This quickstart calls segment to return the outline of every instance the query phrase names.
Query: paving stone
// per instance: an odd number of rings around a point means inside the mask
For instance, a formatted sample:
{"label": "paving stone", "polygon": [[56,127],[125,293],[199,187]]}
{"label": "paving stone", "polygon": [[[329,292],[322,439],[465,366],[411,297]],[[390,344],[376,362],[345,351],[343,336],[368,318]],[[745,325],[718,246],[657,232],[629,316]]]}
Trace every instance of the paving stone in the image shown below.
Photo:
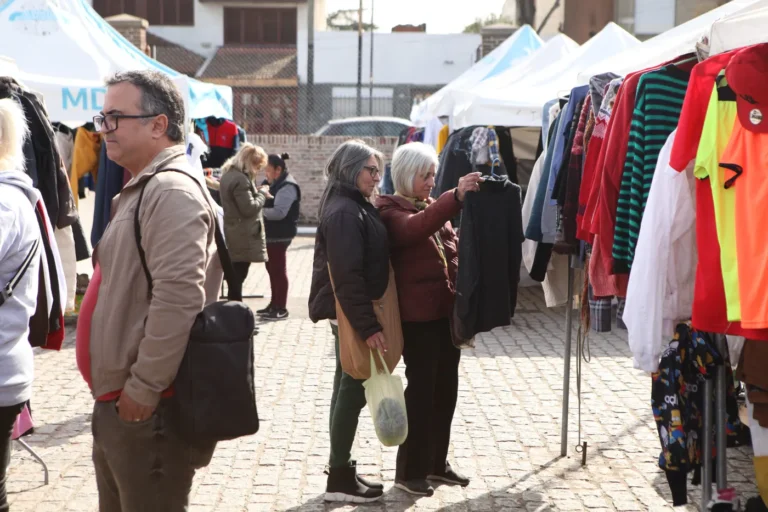
{"label": "paving stone", "polygon": [[[367,408],[363,410],[353,450],[360,473],[386,483],[385,497],[380,503],[364,507],[365,512],[397,512],[429,510],[456,512],[587,510],[593,512],[626,510],[673,511],[665,478],[656,465],[660,448],[650,406],[650,377],[633,369],[624,331],[590,335],[592,362],[583,364],[582,438],[589,443],[587,465],[581,467],[581,456],[573,451],[579,436],[575,376],[571,386],[568,457],[560,458],[560,426],[563,364],[564,308],[546,309],[540,288],[523,288],[519,295],[519,309],[511,326],[478,336],[476,349],[462,351],[459,398],[453,426],[450,461],[473,480],[467,489],[440,485],[432,498],[418,500],[392,487],[397,449],[380,447]],[[328,415],[335,363],[333,340],[327,323],[312,324],[306,312],[311,276],[313,239],[299,237],[288,250],[290,319],[282,322],[261,324],[255,347],[256,382],[262,426],[257,435],[220,444],[210,465],[196,474],[190,511],[320,512],[358,510],[355,506],[330,505],[323,502],[326,479],[323,470],[329,456]],[[42,469],[25,451],[15,448],[9,474],[9,498],[13,512],[97,511],[98,499],[91,457],[90,416],[94,404],[74,362],[74,334],[71,328],[61,352],[36,351],[36,378],[32,404],[36,428],[27,441],[48,463],[51,481],[44,487]],[[747,496],[756,494],[750,448],[729,449],[729,482]],[[253,265],[243,292],[250,295],[270,293],[264,265]],[[700,489],[691,487],[687,511],[697,510]],[[262,307],[268,299],[248,301],[254,309]],[[394,372],[405,379],[402,363]]]}

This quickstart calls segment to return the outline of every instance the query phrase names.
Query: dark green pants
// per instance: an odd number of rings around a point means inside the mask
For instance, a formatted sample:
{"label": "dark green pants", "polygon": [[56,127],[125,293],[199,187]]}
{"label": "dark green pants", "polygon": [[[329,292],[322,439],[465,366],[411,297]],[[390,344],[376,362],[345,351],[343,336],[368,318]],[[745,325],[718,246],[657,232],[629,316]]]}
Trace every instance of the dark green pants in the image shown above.
{"label": "dark green pants", "polygon": [[336,325],[331,324],[332,331],[335,339],[336,367],[330,410],[330,422],[329,426],[330,438],[330,457],[329,464],[331,468],[347,467],[351,460],[351,451],[357,428],[360,412],[366,405],[365,391],[363,385],[364,380],[358,380],[343,372],[340,361],[338,329]]}

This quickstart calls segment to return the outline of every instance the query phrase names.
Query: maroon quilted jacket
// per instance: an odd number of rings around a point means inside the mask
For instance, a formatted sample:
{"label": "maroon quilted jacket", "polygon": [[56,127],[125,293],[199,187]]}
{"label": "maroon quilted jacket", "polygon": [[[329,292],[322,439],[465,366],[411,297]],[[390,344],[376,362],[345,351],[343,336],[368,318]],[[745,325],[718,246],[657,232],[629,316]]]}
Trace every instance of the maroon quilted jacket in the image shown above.
{"label": "maroon quilted jacket", "polygon": [[[463,205],[454,198],[454,190],[449,190],[436,200],[429,198],[427,207],[422,211],[403,197],[388,195],[379,197],[376,202],[382,220],[387,228],[390,245],[390,259],[395,272],[402,322],[425,322],[448,318],[452,315],[455,296],[455,285],[458,266],[458,239],[449,221],[457,216]],[[436,235],[438,231],[445,253],[445,262],[441,256]]]}

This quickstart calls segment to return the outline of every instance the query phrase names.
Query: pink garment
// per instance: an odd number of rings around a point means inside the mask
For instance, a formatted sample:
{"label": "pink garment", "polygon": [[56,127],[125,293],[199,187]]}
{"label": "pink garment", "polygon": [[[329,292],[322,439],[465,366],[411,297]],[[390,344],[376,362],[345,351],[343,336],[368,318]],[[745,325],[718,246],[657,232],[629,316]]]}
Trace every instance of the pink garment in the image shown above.
{"label": "pink garment", "polygon": [[27,405],[24,405],[22,410],[17,417],[14,426],[12,434],[12,439],[15,440],[20,438],[23,434],[27,432],[34,427],[33,421]]}
{"label": "pink garment", "polygon": [[97,303],[98,295],[102,277],[100,267],[97,263],[94,272],[82,302],[78,318],[76,337],[76,360],[78,368],[83,378],[91,389],[90,340],[90,333],[93,314]]}

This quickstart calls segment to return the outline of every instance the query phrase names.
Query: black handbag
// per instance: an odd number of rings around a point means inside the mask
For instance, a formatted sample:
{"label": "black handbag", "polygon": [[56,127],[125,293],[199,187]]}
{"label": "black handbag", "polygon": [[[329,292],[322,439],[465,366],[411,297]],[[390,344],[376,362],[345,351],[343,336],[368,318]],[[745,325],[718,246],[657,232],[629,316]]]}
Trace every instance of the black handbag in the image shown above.
{"label": "black handbag", "polygon": [[[253,343],[255,324],[255,316],[249,307],[242,302],[242,297],[236,297],[237,301],[221,301],[209,304],[198,315],[191,329],[187,348],[174,383],[173,404],[182,436],[191,441],[223,441],[254,434],[259,431],[259,423],[254,382],[254,356]],[[231,260],[214,210],[215,240],[226,281],[231,282],[235,275]],[[141,243],[139,210],[148,180],[143,182],[134,218],[134,229],[140,258],[149,286],[150,299],[152,292],[152,279]],[[157,172],[179,172],[196,181],[190,174],[174,169],[165,169]]]}

